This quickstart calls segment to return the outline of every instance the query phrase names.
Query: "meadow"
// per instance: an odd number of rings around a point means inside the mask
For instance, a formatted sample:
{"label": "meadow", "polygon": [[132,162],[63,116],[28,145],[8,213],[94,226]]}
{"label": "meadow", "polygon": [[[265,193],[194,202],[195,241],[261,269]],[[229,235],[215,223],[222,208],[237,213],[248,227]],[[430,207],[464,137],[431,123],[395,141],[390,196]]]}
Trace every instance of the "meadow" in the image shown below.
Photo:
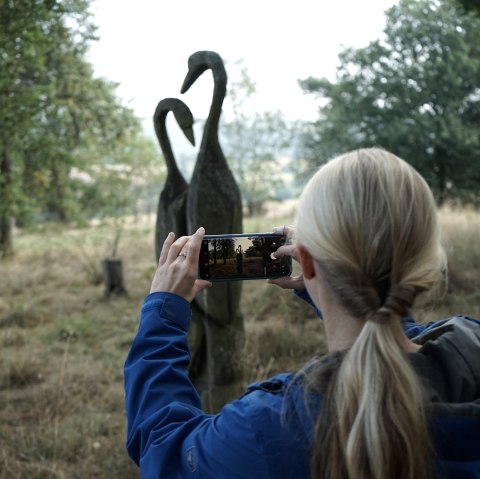
{"label": "meadow", "polygon": [[[119,256],[123,261],[124,277],[128,295],[104,299],[100,265],[113,233],[110,226],[99,225],[81,229],[70,229],[49,225],[40,230],[16,233],[16,255],[0,263],[0,479],[101,478],[137,478],[139,473],[125,452],[125,421],[123,397],[123,363],[137,327],[140,308],[155,270],[153,238],[154,218],[128,222],[119,245]],[[310,307],[289,293],[262,281],[244,281],[242,303],[246,331],[245,358],[246,384],[281,371],[299,368],[309,357],[326,350],[321,322],[315,319]],[[418,303],[413,315],[420,321],[427,322],[459,313],[480,318],[480,212],[466,209],[442,208],[441,213],[444,241],[449,261],[448,283]],[[245,232],[270,231],[273,226],[292,223],[292,210],[245,220]]]}

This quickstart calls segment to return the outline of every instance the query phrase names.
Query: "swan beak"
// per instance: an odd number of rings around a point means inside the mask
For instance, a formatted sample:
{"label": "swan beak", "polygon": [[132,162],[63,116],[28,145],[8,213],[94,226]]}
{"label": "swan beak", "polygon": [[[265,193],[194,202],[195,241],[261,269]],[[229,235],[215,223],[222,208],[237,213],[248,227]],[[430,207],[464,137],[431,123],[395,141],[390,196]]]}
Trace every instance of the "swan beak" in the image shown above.
{"label": "swan beak", "polygon": [[189,70],[185,78],[180,91],[183,95],[190,88],[195,81],[198,76],[194,76],[192,72],[192,70]]}
{"label": "swan beak", "polygon": [[180,91],[182,94],[186,92],[201,75],[204,72],[209,68],[205,63],[200,65],[193,65],[193,67],[190,67],[187,73]]}
{"label": "swan beak", "polygon": [[186,128],[183,130],[185,135],[192,145],[195,146],[195,142],[193,128],[191,127],[187,128]]}

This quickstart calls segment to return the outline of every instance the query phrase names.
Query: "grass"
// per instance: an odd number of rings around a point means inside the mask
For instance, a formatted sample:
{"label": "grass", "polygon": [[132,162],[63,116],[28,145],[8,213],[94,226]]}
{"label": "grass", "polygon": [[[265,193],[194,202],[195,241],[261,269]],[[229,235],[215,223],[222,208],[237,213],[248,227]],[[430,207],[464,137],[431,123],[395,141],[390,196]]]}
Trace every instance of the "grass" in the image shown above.
{"label": "grass", "polygon": [[[138,471],[125,453],[125,421],[123,395],[123,363],[137,327],[139,310],[155,269],[153,241],[153,220],[148,221],[130,224],[121,240],[119,254],[123,260],[125,283],[129,296],[104,299],[101,278],[100,261],[105,256],[111,233],[107,227],[72,230],[56,228],[54,232],[19,233],[16,238],[17,255],[0,263],[0,439],[0,479],[22,478],[138,478]],[[247,335],[245,349],[246,383],[265,378],[274,373],[297,368],[312,355],[326,349],[321,322],[315,320],[309,307],[289,293],[260,281],[245,281],[242,300]],[[424,298],[414,314],[423,322],[459,313],[480,317],[480,213],[473,211],[444,209],[441,215],[446,247],[450,260],[448,288],[435,298]],[[268,231],[274,226],[292,222],[291,214],[285,212],[282,217],[267,216],[245,220],[245,231]]]}

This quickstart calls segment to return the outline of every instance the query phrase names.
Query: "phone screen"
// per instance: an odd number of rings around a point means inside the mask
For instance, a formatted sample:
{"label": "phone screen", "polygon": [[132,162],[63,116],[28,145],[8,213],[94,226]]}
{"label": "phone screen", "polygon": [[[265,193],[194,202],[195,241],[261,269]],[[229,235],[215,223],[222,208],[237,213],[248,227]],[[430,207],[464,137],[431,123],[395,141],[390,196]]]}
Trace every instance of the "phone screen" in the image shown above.
{"label": "phone screen", "polygon": [[290,275],[292,270],[292,261],[290,255],[278,259],[272,258],[272,253],[287,242],[286,236],[266,233],[256,233],[254,234],[222,235],[206,235],[202,243],[199,261],[199,277],[211,281],[225,281],[272,278]]}

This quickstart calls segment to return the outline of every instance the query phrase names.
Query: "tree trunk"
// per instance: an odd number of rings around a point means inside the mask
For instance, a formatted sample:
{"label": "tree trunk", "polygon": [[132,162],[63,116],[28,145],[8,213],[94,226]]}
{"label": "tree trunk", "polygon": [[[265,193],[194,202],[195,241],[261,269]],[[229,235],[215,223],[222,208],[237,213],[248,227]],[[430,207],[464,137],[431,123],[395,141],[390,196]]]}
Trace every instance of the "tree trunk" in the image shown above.
{"label": "tree trunk", "polygon": [[11,218],[6,218],[2,216],[0,220],[0,257],[4,258],[10,256],[14,255],[13,240],[13,233],[12,235],[13,227],[13,222]]}
{"label": "tree trunk", "polygon": [[439,207],[442,206],[447,198],[447,174],[445,166],[445,163],[448,157],[449,153],[445,148],[437,146],[435,149],[436,162],[438,167],[437,172],[437,182],[438,192],[436,196],[437,204]]}
{"label": "tree trunk", "polygon": [[59,168],[55,159],[51,164],[50,176],[51,182],[51,190],[54,194],[49,198],[48,205],[49,211],[57,221],[64,223],[68,222],[68,216],[65,205],[66,201],[65,184],[65,176]]}
{"label": "tree trunk", "polygon": [[0,163],[0,257],[5,257],[13,255],[14,251],[13,246],[13,219],[11,213],[11,194],[12,184],[12,165],[6,148],[3,148],[2,157]]}
{"label": "tree trunk", "polygon": [[104,293],[105,297],[109,298],[112,294],[121,295],[127,294],[127,291],[124,285],[123,276],[122,261],[118,259],[104,259],[102,262],[102,268],[105,288]]}

